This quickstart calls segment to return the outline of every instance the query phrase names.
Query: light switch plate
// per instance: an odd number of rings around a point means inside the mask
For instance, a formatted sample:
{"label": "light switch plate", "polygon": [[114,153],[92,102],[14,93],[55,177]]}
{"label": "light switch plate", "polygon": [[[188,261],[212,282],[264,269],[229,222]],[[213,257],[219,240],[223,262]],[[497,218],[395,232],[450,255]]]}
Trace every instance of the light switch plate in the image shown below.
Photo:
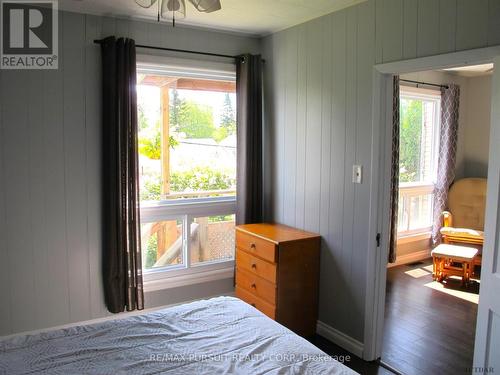
{"label": "light switch plate", "polygon": [[362,182],[362,166],[360,165],[353,165],[353,169],[352,180],[353,183],[361,184]]}

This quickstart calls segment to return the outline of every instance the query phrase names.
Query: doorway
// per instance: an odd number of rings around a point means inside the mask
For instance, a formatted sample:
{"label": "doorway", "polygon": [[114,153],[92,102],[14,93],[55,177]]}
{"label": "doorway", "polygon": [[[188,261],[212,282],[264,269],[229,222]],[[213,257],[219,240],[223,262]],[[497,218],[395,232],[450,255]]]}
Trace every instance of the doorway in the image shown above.
{"label": "doorway", "polygon": [[[392,76],[422,71],[452,68],[459,66],[478,65],[491,62],[498,63],[496,56],[500,54],[498,47],[443,55],[375,66],[374,77],[374,106],[373,157],[380,162],[374,166],[372,186],[379,187],[372,190],[370,232],[374,238],[380,232],[379,246],[373,244],[373,251],[369,253],[367,283],[364,358],[370,360],[380,358],[383,348],[386,282],[388,273],[387,268],[389,221],[389,197],[390,189],[387,181],[390,181],[391,129],[390,125],[392,97]],[[496,233],[498,226],[498,182],[496,166],[500,155],[497,150],[490,151],[490,163],[488,185],[488,202],[496,204],[492,209],[488,203],[487,215],[486,242],[485,246],[490,250],[483,262],[483,271],[487,271],[486,279],[491,280],[496,271],[493,265],[498,252],[494,251],[498,245]],[[492,283],[483,281],[481,295],[487,295],[480,300],[485,307],[479,306],[479,317],[475,342],[476,344],[474,365],[488,362],[487,352],[491,349],[491,341],[487,333],[496,329],[487,318],[488,312],[495,307],[490,287]],[[490,140],[493,145],[500,124],[496,116],[492,115]],[[493,99],[500,82],[496,72],[493,79]],[[497,111],[493,108],[493,114]]]}
{"label": "doorway", "polygon": [[[435,281],[431,251],[436,245],[431,238],[434,224],[441,224],[444,209],[451,210],[450,206],[433,208],[440,203],[438,172],[455,181],[452,189],[460,194],[459,201],[450,197],[452,207],[459,206],[453,213],[454,223],[443,229],[443,233],[460,233],[463,227],[482,240],[483,236],[491,104],[491,83],[493,63],[404,74],[399,76],[399,181],[396,259],[388,265],[384,323],[384,335],[381,360],[406,374],[448,373],[462,372],[472,367],[475,330],[480,280],[480,259],[478,254],[472,275],[465,285],[457,274]],[[464,246],[481,253],[482,246],[475,243],[476,239],[464,237],[462,242],[451,243],[445,246],[460,255]],[[452,262],[453,270],[461,268],[462,263]],[[456,100],[449,102],[450,95],[456,92]],[[468,208],[467,213],[459,210],[464,206]],[[443,240],[438,232],[438,241]]]}

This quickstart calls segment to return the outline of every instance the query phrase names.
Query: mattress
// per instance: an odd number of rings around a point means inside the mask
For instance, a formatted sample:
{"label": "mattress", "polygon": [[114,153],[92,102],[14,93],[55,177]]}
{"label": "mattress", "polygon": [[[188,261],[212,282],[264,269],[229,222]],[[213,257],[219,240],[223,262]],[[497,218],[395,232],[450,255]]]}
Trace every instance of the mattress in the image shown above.
{"label": "mattress", "polygon": [[0,374],[21,374],[219,374],[356,374],[351,370],[333,359],[301,337],[267,317],[251,306],[238,299],[230,297],[219,297],[177,306],[141,315],[87,325],[81,325],[37,334],[12,337],[0,340]]}

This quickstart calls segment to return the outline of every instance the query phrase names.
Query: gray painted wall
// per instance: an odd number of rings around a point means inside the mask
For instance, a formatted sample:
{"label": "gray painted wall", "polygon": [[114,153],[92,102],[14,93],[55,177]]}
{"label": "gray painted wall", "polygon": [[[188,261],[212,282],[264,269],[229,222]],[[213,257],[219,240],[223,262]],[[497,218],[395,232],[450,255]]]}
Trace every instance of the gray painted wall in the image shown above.
{"label": "gray painted wall", "polygon": [[488,169],[490,130],[491,104],[491,90],[492,76],[479,77],[469,78],[467,84],[468,97],[467,104],[467,117],[464,141],[464,170],[465,168],[464,176],[469,177],[487,177]]}
{"label": "gray painted wall", "polygon": [[[110,35],[131,36],[138,43],[206,51],[226,54],[259,53],[261,40],[231,34],[177,27],[173,29],[163,24],[140,22],[62,12],[60,16],[60,51],[59,71],[0,71],[0,265],[0,335],[52,326],[104,316],[108,314],[104,306],[100,270],[101,237],[100,222],[101,195],[100,190],[100,50],[92,40]],[[233,291],[232,279],[146,294],[147,307],[168,304]]]}
{"label": "gray painted wall", "polygon": [[[500,42],[500,0],[369,0],[360,4],[266,37],[263,46],[266,59],[266,104],[268,131],[267,158],[269,165],[267,186],[270,191],[267,200],[272,206],[267,215],[280,222],[321,233],[323,237],[320,289],[320,320],[359,341],[363,341],[367,250],[369,241],[375,240],[367,238],[370,185],[372,102],[372,68],[374,64],[494,45]],[[359,185],[351,184],[352,164],[362,164],[364,169],[363,183]]]}
{"label": "gray painted wall", "polygon": [[[428,239],[422,239],[414,240],[402,243],[398,243],[397,248],[397,261],[402,261],[401,258],[399,257],[403,257],[402,259],[405,260],[404,255],[405,256],[418,252],[424,251],[425,250],[429,252],[426,257],[430,257],[430,253],[432,246],[430,238],[430,234]],[[388,264],[388,267],[400,264],[396,263],[394,264]],[[413,258],[411,261],[412,262],[416,261]],[[408,258],[405,259],[408,261]]]}

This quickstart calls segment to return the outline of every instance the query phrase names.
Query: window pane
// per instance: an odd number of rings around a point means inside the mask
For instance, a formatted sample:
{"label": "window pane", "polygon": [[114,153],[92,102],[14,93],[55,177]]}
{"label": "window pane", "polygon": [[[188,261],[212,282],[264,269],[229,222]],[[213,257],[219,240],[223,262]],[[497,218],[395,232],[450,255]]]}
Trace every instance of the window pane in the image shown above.
{"label": "window pane", "polygon": [[236,105],[235,82],[200,79],[189,77],[172,77],[161,75],[138,74],[138,96],[140,187],[141,201],[151,201],[234,195],[236,190]]}
{"label": "window pane", "polygon": [[414,195],[414,193],[407,193],[406,188],[400,189],[398,208],[398,232],[413,231],[420,229],[427,229],[432,225],[433,205],[433,194],[428,194]]}
{"label": "window pane", "polygon": [[423,124],[421,146],[420,169],[420,181],[425,182],[431,182],[435,181],[434,174],[435,176],[434,161],[434,137],[436,137],[435,128],[439,121],[436,117],[436,102],[432,101],[423,101]]}
{"label": "window pane", "polygon": [[420,181],[421,155],[422,131],[423,119],[423,104],[421,100],[406,99],[402,97],[400,101],[400,182],[416,182]]}
{"label": "window pane", "polygon": [[138,112],[138,132],[139,154],[139,169],[140,197],[141,201],[150,201],[159,200],[162,189],[161,176],[161,119],[160,90],[157,86],[139,85],[137,88]]}
{"label": "window pane", "polygon": [[440,95],[431,94],[427,91],[403,90],[400,99],[400,163],[398,225],[398,231],[405,235],[412,233],[417,233],[422,230],[427,230],[432,224],[432,203],[433,193],[429,194],[436,179],[436,170],[438,142]]}
{"label": "window pane", "polygon": [[401,96],[400,115],[400,182],[404,183],[413,182],[433,182],[435,179],[435,159],[436,149],[435,145],[436,129],[439,123],[437,107],[439,101],[412,98]]}
{"label": "window pane", "polygon": [[229,260],[234,259],[235,243],[235,215],[223,215],[221,216],[215,216],[196,218],[191,225],[191,264],[216,261]]}
{"label": "window pane", "polygon": [[143,269],[149,269],[163,267],[175,266],[183,264],[182,220],[170,220],[168,221],[161,221],[152,223],[142,224],[141,227],[142,253]]}
{"label": "window pane", "polygon": [[408,205],[408,197],[400,193],[399,195],[398,210],[398,231],[407,231],[409,226]]}
{"label": "window pane", "polygon": [[410,209],[411,215],[409,229],[411,230],[425,228],[432,226],[432,207],[433,195],[431,194],[424,195],[414,196],[409,199]]}

